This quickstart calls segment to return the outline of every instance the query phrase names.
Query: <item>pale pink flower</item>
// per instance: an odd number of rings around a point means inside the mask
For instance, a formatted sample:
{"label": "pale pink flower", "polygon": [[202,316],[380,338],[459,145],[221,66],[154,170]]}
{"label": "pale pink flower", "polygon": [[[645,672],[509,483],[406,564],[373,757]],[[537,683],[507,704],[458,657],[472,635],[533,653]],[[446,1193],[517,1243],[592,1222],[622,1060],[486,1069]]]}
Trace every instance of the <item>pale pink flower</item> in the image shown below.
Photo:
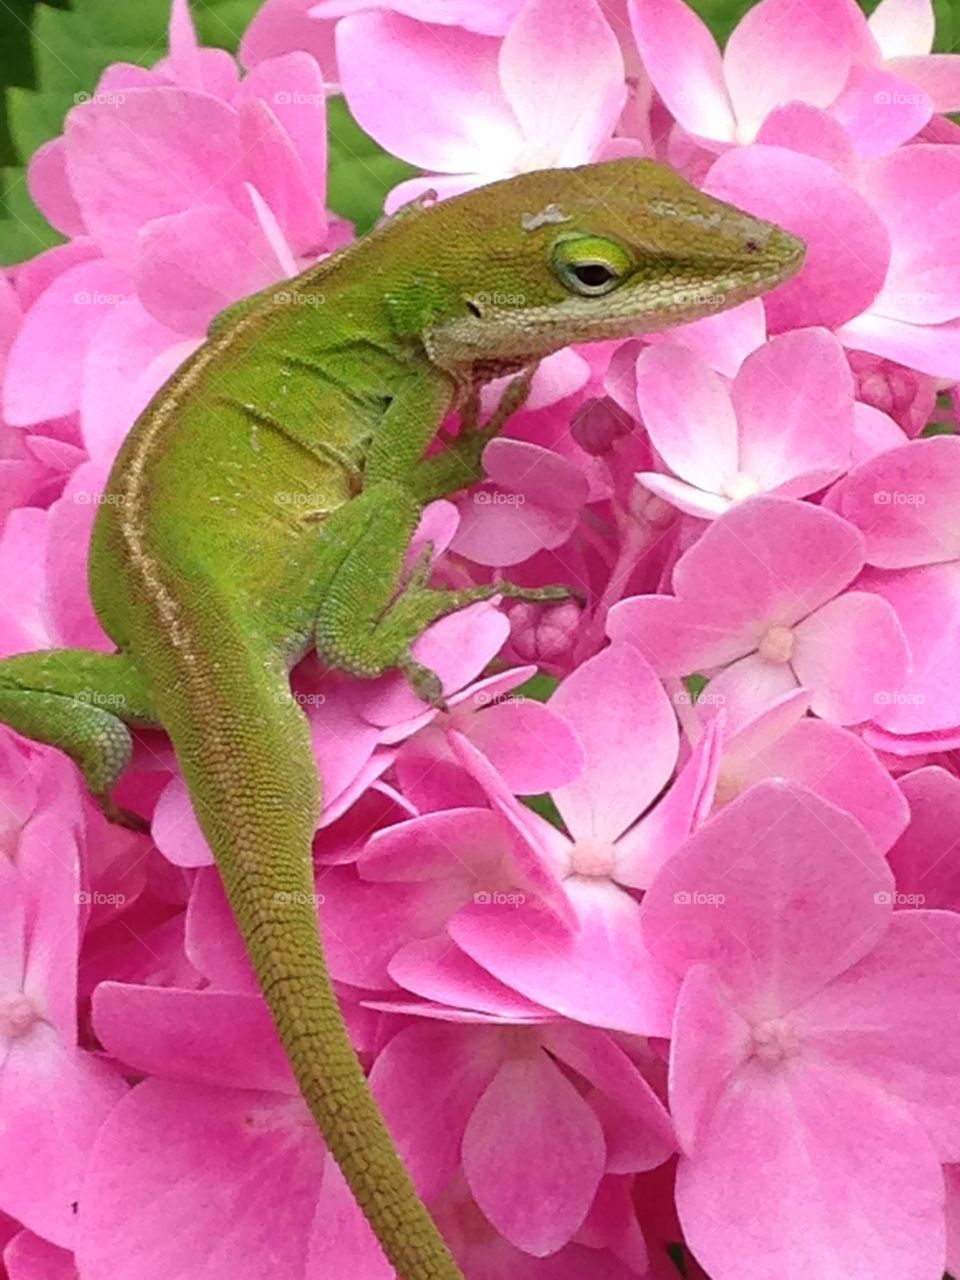
{"label": "pale pink flower", "polygon": [[930,1280],[944,1265],[943,1159],[955,1159],[960,1142],[955,1104],[960,1023],[951,1013],[960,972],[960,920],[953,912],[893,910],[893,878],[886,862],[854,819],[802,788],[778,782],[754,787],[699,830],[661,872],[642,905],[645,935],[655,956],[683,980],[672,1034],[670,1101],[682,1149],[676,1199],[687,1239],[713,1280],[759,1280],[774,1271],[786,1280],[861,1272],[881,1280]]}
{"label": "pale pink flower", "polygon": [[846,469],[850,462],[854,421],[853,381],[839,342],[825,331],[814,329],[780,335],[747,356],[730,385],[690,351],[667,344],[646,349],[638,358],[636,372],[637,407],[662,463],[673,475],[642,471],[637,477],[647,488],[689,515],[712,519],[740,501],[763,491],[800,498],[822,488]]}
{"label": "pale pink flower", "polygon": [[868,730],[868,741],[881,749],[914,753],[960,742],[960,677],[956,669],[954,640],[960,621],[960,522],[957,517],[960,494],[960,440],[950,435],[910,442],[867,461],[837,483],[828,498],[829,505],[862,531],[868,568],[858,584],[886,599],[895,609],[910,647],[913,669],[900,688],[887,690],[871,715],[879,730]]}
{"label": "pale pink flower", "polygon": [[410,180],[394,189],[387,201],[388,211],[431,188],[446,196],[509,175],[535,169],[573,166],[597,158],[611,137],[626,99],[623,59],[617,39],[596,0],[527,0],[501,42],[457,28],[429,26],[391,12],[365,12],[340,21],[336,34],[340,74],[346,99],[359,123],[385,148],[434,175]]}
{"label": "pale pink flower", "polygon": [[879,697],[899,690],[907,674],[908,654],[903,632],[892,607],[875,593],[848,589],[866,562],[864,544],[858,529],[826,510],[788,499],[764,495],[742,502],[713,523],[676,564],[673,573],[674,596],[641,596],[620,602],[611,612],[608,629],[612,638],[636,645],[662,675],[685,676],[696,672],[713,676],[709,692],[735,709],[756,708],[801,685],[812,691],[812,709],[822,717],[847,725],[871,719]]}

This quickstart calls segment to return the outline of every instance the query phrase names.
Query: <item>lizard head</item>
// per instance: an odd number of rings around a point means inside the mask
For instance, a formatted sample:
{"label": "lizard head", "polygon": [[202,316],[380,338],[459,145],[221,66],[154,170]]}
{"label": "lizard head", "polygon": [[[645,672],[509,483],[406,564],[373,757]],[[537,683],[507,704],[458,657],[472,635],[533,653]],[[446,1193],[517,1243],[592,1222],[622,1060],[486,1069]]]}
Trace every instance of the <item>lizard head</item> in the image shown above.
{"label": "lizard head", "polygon": [[420,261],[433,264],[438,278],[458,284],[436,292],[421,330],[432,360],[456,373],[467,368],[497,370],[498,362],[526,363],[572,343],[615,338],[653,331],[709,315],[768,291],[800,270],[805,247],[802,241],[780,228],[702,193],[668,168],[651,160],[630,158],[576,168],[528,173],[457,196],[431,209],[416,231],[430,227],[431,250]]}

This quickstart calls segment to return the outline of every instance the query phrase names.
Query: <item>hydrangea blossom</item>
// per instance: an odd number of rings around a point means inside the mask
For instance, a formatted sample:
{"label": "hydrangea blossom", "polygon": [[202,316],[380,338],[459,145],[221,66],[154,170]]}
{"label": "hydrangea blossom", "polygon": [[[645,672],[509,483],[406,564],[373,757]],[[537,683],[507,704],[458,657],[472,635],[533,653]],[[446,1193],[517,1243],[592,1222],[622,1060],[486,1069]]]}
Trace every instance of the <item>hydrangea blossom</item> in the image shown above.
{"label": "hydrangea blossom", "polygon": [[[168,53],[151,68],[115,63],[29,163],[30,193],[65,242],[0,276],[0,654],[73,644],[109,649],[84,584],[89,534],[116,450],[150,396],[202,342],[212,315],[252,291],[276,287],[354,234],[327,206],[327,96],[338,91],[374,140],[422,171],[387,196],[387,212],[432,186],[442,198],[524,170],[651,154],[719,196],[792,229],[809,243],[805,269],[767,297],[661,334],[563,352],[542,364],[526,404],[485,452],[483,482],[425,510],[410,558],[429,548],[437,584],[566,582],[577,595],[552,608],[493,600],[435,623],[415,651],[441,677],[446,707],[426,706],[397,674],[363,683],[307,659],[292,673],[327,800],[313,849],[318,918],[349,1030],[405,1161],[469,1280],[672,1280],[678,1247],[690,1280],[936,1279],[960,1265],[960,1082],[956,993],[960,984],[960,446],[955,433],[960,382],[960,132],[942,113],[960,108],[960,58],[934,52],[930,0],[883,0],[867,20],[850,0],[761,0],[743,16],[724,49],[683,0],[266,0],[243,38],[239,60],[197,44],[185,0],[173,0]],[[67,759],[0,730],[0,872],[4,920],[0,1024],[0,1246],[9,1280],[116,1280],[391,1279],[392,1272],[300,1101],[166,737],[143,731],[118,796],[150,833],[113,828],[86,798]]]}

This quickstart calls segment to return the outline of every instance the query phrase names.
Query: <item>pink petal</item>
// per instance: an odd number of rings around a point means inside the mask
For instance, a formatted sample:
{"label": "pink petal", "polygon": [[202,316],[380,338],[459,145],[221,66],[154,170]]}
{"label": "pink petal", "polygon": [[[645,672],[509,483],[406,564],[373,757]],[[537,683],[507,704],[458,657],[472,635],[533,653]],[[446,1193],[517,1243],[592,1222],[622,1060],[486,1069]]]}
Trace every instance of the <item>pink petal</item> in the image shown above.
{"label": "pink petal", "polygon": [[713,1280],[808,1280],[813,1276],[870,1276],[872,1280],[932,1280],[944,1263],[943,1181],[929,1140],[901,1106],[848,1073],[806,1061],[793,1071],[769,1072],[760,1065],[746,1070],[719,1107],[696,1159],[680,1161],[676,1197],[685,1235],[692,1249]]}
{"label": "pink petal", "polygon": [[671,1046],[670,1067],[670,1090],[671,1112],[682,1149],[687,1156],[694,1156],[716,1109],[735,1074],[749,1054],[750,1028],[743,1018],[734,1010],[712,970],[706,965],[695,965],[688,973],[681,988],[675,1016],[675,1031]]}
{"label": "pink petal", "polygon": [[843,88],[851,58],[844,37],[847,20],[846,10],[825,0],[763,0],[745,13],[728,40],[723,59],[724,73],[737,120],[737,136],[740,142],[751,142],[768,112],[780,105],[795,100],[826,108]]}
{"label": "pink petal", "polygon": [[943,435],[915,441],[875,456],[842,479],[831,492],[828,505],[863,531],[868,563],[887,569],[898,569],[960,559],[960,526],[955,518],[960,497],[960,438]]}
{"label": "pink petal", "polygon": [[[667,1035],[675,989],[671,979],[652,962],[640,936],[638,905],[628,894],[610,882],[568,882],[577,912],[577,928],[570,931],[551,914],[536,905],[471,904],[455,914],[447,925],[454,942],[488,971],[532,1000],[568,1017],[594,1025],[649,1035]],[[603,984],[596,983],[597,973],[604,973]]]}
{"label": "pink petal", "polygon": [[726,152],[714,164],[703,187],[711,194],[775,222],[804,239],[808,247],[804,266],[797,276],[764,298],[770,329],[775,332],[818,323],[832,329],[859,315],[879,291],[887,271],[890,249],[888,232],[874,209],[825,162],[778,146],[755,145]]}
{"label": "pink petal", "polygon": [[[132,1089],[101,1130],[85,1183],[77,1249],[79,1271],[124,1280],[195,1280],[198,1257],[211,1280],[232,1280],[246,1273],[302,1276],[313,1213],[325,1162],[324,1148],[300,1098],[150,1079]],[[250,1170],[256,1170],[256,1194],[251,1194]]]}
{"label": "pink petal", "polygon": [[839,342],[823,329],[810,329],[779,335],[744,360],[732,387],[732,399],[739,426],[740,447],[738,469],[757,481],[763,490],[790,484],[791,496],[802,496],[821,487],[849,465],[853,425],[853,378]]}
{"label": "pink petal", "polygon": [[[502,171],[505,157],[514,155],[523,143],[521,133],[501,88],[497,64],[498,41],[457,28],[426,25],[392,12],[370,12],[350,16],[337,23],[336,38],[340,76],[347,102],[359,123],[386,149],[426,169],[449,173]],[[420,91],[426,83],[432,88],[428,95]]]}
{"label": "pink petal", "polygon": [[733,377],[746,355],[761,346],[766,337],[766,322],[763,304],[759,299],[754,299],[719,314],[707,316],[688,324],[676,326],[665,332],[644,335],[647,343],[672,342],[690,349],[717,371],[727,377]]}
{"label": "pink petal", "polygon": [[260,60],[246,76],[233,100],[233,106],[257,98],[266,103],[293,143],[306,175],[309,188],[322,200],[326,188],[327,146],[326,98],[323,77],[316,61],[300,47],[296,51],[273,58]]}
{"label": "pink petal", "polygon": [[138,294],[145,308],[160,322],[179,333],[204,338],[215,314],[240,298],[283,278],[283,268],[257,222],[235,210],[212,210],[200,207],[151,221],[140,234],[141,253],[134,268]]}
{"label": "pink petal", "polygon": [[71,1209],[71,1202],[78,1200],[97,1131],[127,1090],[118,1074],[90,1055],[64,1044],[54,1027],[42,1020],[22,1039],[13,1043],[0,1072],[0,1122],[8,1150],[18,1152],[16,1161],[5,1160],[0,1167],[0,1206],[30,1229],[63,1248],[72,1246],[78,1220]]}
{"label": "pink petal", "polygon": [[502,1063],[503,1047],[498,1031],[482,1028],[467,1030],[439,1023],[429,1022],[406,1027],[393,1037],[378,1056],[370,1075],[370,1085],[383,1111],[392,1136],[421,1195],[430,1201],[440,1194],[459,1169],[461,1144],[471,1114]]}
{"label": "pink petal", "polygon": [[78,236],[86,233],[83,217],[71,190],[66,171],[66,153],[65,142],[62,136],[42,144],[34,153],[29,162],[27,180],[31,198],[54,227],[66,236]]}
{"label": "pink petal", "polygon": [[151,316],[136,297],[131,297],[108,314],[91,339],[83,364],[80,395],[81,426],[84,444],[90,457],[103,465],[111,465],[120,446],[138,416],[177,366],[199,346],[201,338],[186,339]]}
{"label": "pink petal", "polygon": [[296,1088],[289,1065],[265,1003],[257,996],[211,990],[191,991],[113,982],[100,983],[94,995],[93,1014],[97,1035],[105,1050],[127,1067],[144,1074],[197,1083],[294,1093]]}
{"label": "pink petal", "polygon": [[[550,156],[559,167],[591,159],[596,148],[611,135],[626,101],[623,60],[617,39],[596,0],[528,0],[510,27],[501,46],[498,61],[503,93],[515,114],[528,146]],[[569,93],[569,85],[576,82],[577,94]],[[543,50],[549,46],[550,58],[543,58]]]}
{"label": "pink petal", "polygon": [[831,113],[844,127],[853,139],[860,157],[867,159],[889,152],[914,138],[927,123],[933,112],[933,104],[929,96],[905,79],[881,70],[854,66],[844,90],[831,108]]}
{"label": "pink petal", "polygon": [[941,113],[955,112],[960,109],[960,67],[955,53],[920,56],[895,57],[888,61],[887,66],[894,75],[928,95],[936,112]]}
{"label": "pink petal", "polygon": [[501,567],[519,563],[541,550],[557,548],[571,536],[588,495],[589,484],[581,469],[558,453],[527,442],[505,439],[492,441],[484,453],[483,464],[491,485],[464,499],[454,550],[479,564]]}
{"label": "pink petal", "polygon": [[291,138],[268,105],[258,97],[242,103],[239,113],[240,144],[242,149],[244,174],[263,198],[275,218],[285,239],[295,254],[314,255],[323,247],[327,232],[327,222],[323,204],[323,193],[314,188],[314,176],[308,171]]}
{"label": "pink petal", "polygon": [[901,792],[874,753],[855,734],[827,722],[804,717],[768,743],[755,740],[748,729],[731,740],[722,763],[720,788],[725,799],[766,778],[778,777],[806,787],[858,819],[878,849],[886,852],[903,831],[910,815]]}
{"label": "pink petal", "polygon": [[569,782],[581,774],[585,763],[584,750],[580,737],[552,702],[546,706],[532,699],[511,701],[494,703],[481,713],[471,717],[464,732],[501,775],[509,790],[518,795],[539,794]]}
{"label": "pink petal", "polygon": [[852,139],[841,123],[820,109],[803,102],[793,102],[777,108],[767,116],[757,135],[757,142],[802,153],[825,161],[854,187],[859,177],[859,163]]}
{"label": "pink petal", "polygon": [[838,336],[847,346],[896,361],[920,372],[955,381],[960,379],[960,320],[928,325],[914,324],[867,311],[843,324],[837,330]]}
{"label": "pink petal", "polygon": [[57,276],[28,312],[9,352],[3,392],[5,418],[15,426],[67,415],[78,409],[84,356],[97,329],[133,291],[128,277],[100,259],[69,267]]}
{"label": "pink petal", "polygon": [[[618,1109],[624,1130],[628,1127],[626,1120],[647,1131],[639,1140],[647,1148],[646,1157],[651,1162],[645,1167],[655,1167],[677,1149],[674,1127],[666,1107],[636,1064],[611,1035],[570,1022],[554,1022],[540,1030],[542,1043],[548,1052],[578,1073]],[[619,1135],[634,1137],[635,1150],[637,1145],[636,1135]]]}
{"label": "pink petal", "polygon": [[635,477],[649,492],[686,514],[702,520],[710,520],[728,510],[733,503],[732,499],[704,492],[672,477],[652,472],[638,472]]}
{"label": "pink petal", "polygon": [[159,797],[152,819],[152,834],[157,846],[174,865],[185,867],[198,867],[213,864],[213,856],[196,820],[185,781],[178,774],[167,785]]}
{"label": "pink petal", "polygon": [[907,1102],[926,1128],[942,1161],[960,1160],[960,1106],[957,1095],[957,1064],[960,1053],[960,1023],[955,1015],[955,1001],[960,972],[960,916],[950,911],[902,910],[894,913],[888,932],[873,950],[796,1014],[796,1027],[810,1049],[847,1071],[869,1078],[884,1092]]}
{"label": "pink petal", "polygon": [[850,591],[822,606],[796,627],[792,665],[800,684],[813,690],[812,711],[823,718],[843,724],[853,724],[872,719],[881,704],[901,687],[910,667],[910,655],[902,628],[892,607],[878,596],[867,592]]}
{"label": "pink petal", "polygon": [[681,851],[664,866],[644,900],[642,911],[645,939],[656,959],[682,976],[693,964],[709,963],[740,1009],[760,1019],[785,1015],[868,952],[887,927],[893,875],[857,820],[802,787],[770,780],[752,788],[695,831]]}
{"label": "pink petal", "polygon": [[636,372],[637,405],[654,446],[668,467],[685,481],[705,491],[721,494],[738,469],[737,440],[737,420],[726,383],[697,357],[683,348],[662,345],[648,348],[638,358]]}
{"label": "pink petal", "polygon": [[463,1140],[463,1166],[468,1183],[483,1213],[513,1244],[538,1258],[551,1254],[568,1242],[585,1218],[604,1171],[605,1146],[599,1121],[575,1088],[545,1054],[508,1058],[479,1100],[469,1120]]}
{"label": "pink petal", "polygon": [[884,59],[897,58],[902,56],[929,54],[933,44],[935,32],[935,19],[933,6],[930,0],[881,0],[870,16],[868,23],[870,32],[875,40]]}
{"label": "pink petal", "polygon": [[125,91],[121,104],[88,102],[68,113],[65,130],[70,184],[90,231],[115,263],[133,265],[137,255],[137,237],[140,227],[150,219],[183,210],[201,203],[215,207],[236,206],[242,197],[237,116],[225,103],[205,94],[166,86]]}
{"label": "pink petal", "polygon": [[549,1020],[553,1014],[525,998],[492,976],[452,944],[445,933],[403,945],[395,953],[388,966],[389,975],[396,983],[426,1000],[524,1023]]}
{"label": "pink petal", "polygon": [[691,133],[709,139],[732,141],[735,133],[735,120],[725,85],[721,57],[709,28],[695,12],[680,0],[630,0],[629,11],[635,39],[645,68],[671,114]]}
{"label": "pink petal", "polygon": [[657,796],[673,772],[679,744],[676,716],[658,678],[639,653],[629,645],[616,643],[585,663],[563,681],[551,699],[551,707],[572,725],[585,749],[587,766],[576,780],[553,792],[554,800],[574,840],[614,841]]}
{"label": "pink petal", "polygon": [[346,1183],[344,1176],[332,1159],[328,1157],[319,1191],[307,1259],[302,1272],[313,1280],[337,1280],[346,1275],[362,1275],[363,1280],[394,1280],[395,1273]]}
{"label": "pink petal", "polygon": [[955,661],[955,637],[960,626],[960,564],[953,562],[894,572],[867,571],[860,584],[879,594],[893,606],[906,637],[913,663],[909,676],[898,686],[881,691],[874,712],[875,723],[892,733],[913,734],[955,729],[960,723],[960,672]]}
{"label": "pink petal", "polygon": [[648,888],[661,865],[676,852],[691,831],[709,811],[717,778],[722,736],[715,718],[706,727],[696,747],[663,798],[633,827],[625,832],[616,843],[615,875],[617,883],[643,889]]}
{"label": "pink petal", "polygon": [[72,1254],[27,1231],[21,1231],[3,1250],[3,1260],[10,1280],[77,1280],[77,1274]]}
{"label": "pink petal", "polygon": [[901,778],[900,788],[910,811],[908,825],[888,856],[896,877],[898,897],[928,908],[955,909],[960,903],[960,861],[956,856],[956,844],[960,831],[960,779],[938,766],[928,766]]}

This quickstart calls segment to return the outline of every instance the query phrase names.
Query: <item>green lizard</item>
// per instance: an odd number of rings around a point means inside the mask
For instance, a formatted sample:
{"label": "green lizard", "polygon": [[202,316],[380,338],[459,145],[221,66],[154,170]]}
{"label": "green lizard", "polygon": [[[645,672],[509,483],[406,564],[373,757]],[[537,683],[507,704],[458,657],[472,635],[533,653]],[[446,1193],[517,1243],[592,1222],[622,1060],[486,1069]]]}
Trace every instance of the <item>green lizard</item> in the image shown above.
{"label": "green lizard", "polygon": [[[333,1155],[401,1280],[453,1280],[461,1275],[395,1151],[351,1046],[326,969],[313,902],[311,847],[321,803],[305,716],[289,692],[288,671],[313,647],[325,662],[361,678],[400,668],[422,698],[441,703],[439,681],[411,658],[411,643],[432,620],[492,594],[557,600],[559,587],[523,592],[507,584],[441,592],[428,586],[426,560],[404,578],[404,557],[424,504],[479,480],[482,449],[523,400],[536,360],[571,343],[623,337],[691,320],[765,292],[800,269],[804,245],[788,233],[710,198],[653,161],[626,159],[583,168],[527,173],[440,203],[419,202],[297,278],[237,304],[215,319],[207,342],[169,379],[134,425],[113,468],[92,537],[90,583],[95,609],[117,652],[61,650],[25,654],[0,662],[0,720],[30,739],[60,747],[77,762],[91,791],[116,816],[110,792],[131,755],[131,726],[161,726],[170,738],[298,1084]],[[478,388],[493,377],[515,376],[487,424],[477,422]],[[443,418],[460,409],[461,432],[425,458]]]}

